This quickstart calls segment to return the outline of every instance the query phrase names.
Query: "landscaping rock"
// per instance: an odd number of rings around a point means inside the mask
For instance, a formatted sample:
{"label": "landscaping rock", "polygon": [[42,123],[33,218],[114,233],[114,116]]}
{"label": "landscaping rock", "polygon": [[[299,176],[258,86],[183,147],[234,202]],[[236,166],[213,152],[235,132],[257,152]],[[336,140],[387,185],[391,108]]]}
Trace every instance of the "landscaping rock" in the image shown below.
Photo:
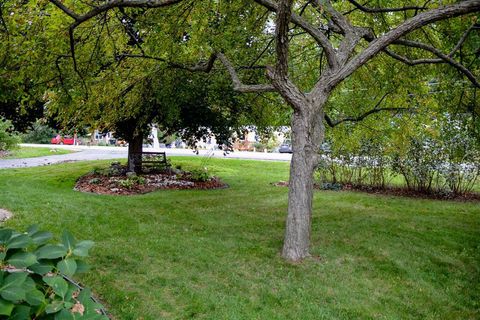
{"label": "landscaping rock", "polygon": [[0,222],[4,222],[12,217],[14,215],[11,212],[5,209],[1,209],[0,207]]}
{"label": "landscaping rock", "polygon": [[129,178],[137,176],[138,175],[134,172],[127,172],[126,174],[127,178]]}

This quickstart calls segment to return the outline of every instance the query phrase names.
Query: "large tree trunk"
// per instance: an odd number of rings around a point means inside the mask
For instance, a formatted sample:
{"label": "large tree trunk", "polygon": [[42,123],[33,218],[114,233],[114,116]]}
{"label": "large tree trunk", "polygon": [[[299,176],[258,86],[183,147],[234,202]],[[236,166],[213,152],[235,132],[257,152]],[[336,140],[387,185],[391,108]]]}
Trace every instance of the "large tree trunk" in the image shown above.
{"label": "large tree trunk", "polygon": [[[293,154],[290,167],[290,173],[288,203],[288,211],[284,243],[282,252],[282,256],[288,260],[293,261],[299,261],[309,256],[313,190],[313,173],[318,163],[320,147],[324,139],[325,129],[323,123],[323,109],[313,108],[313,106],[309,106],[301,110],[295,112],[292,119],[292,142]],[[320,111],[315,112],[315,109]]]}
{"label": "large tree trunk", "polygon": [[141,161],[141,154],[139,155],[142,151],[143,139],[143,135],[138,135],[140,136],[135,136],[129,141],[128,150],[128,171],[133,172],[140,173],[142,164]]}

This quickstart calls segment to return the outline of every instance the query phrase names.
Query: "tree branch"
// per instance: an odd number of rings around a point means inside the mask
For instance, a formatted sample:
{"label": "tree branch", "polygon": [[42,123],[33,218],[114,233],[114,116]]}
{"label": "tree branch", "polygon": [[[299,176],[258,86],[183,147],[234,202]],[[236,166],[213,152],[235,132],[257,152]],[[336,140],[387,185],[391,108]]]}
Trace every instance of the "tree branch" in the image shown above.
{"label": "tree branch", "polygon": [[60,9],[65,13],[76,21],[77,21],[81,19],[81,16],[77,14],[73,11],[67,7],[59,0],[50,0],[51,4],[52,3]]}
{"label": "tree branch", "polygon": [[123,53],[125,54],[116,55],[115,57],[119,62],[125,58],[137,58],[154,60],[159,61],[166,63],[169,67],[177,69],[183,69],[192,72],[202,72],[209,73],[213,67],[215,61],[218,56],[216,54],[212,54],[207,61],[199,61],[195,66],[190,66],[174,62],[169,61],[166,59],[160,57],[156,57],[147,55],[129,54]]}
{"label": "tree branch", "polygon": [[[149,59],[159,61],[166,63],[169,67],[173,68],[186,70],[192,72],[202,72],[209,73],[212,69],[217,58],[220,60],[227,70],[233,82],[233,90],[244,93],[259,92],[272,92],[276,91],[274,87],[268,84],[246,85],[241,82],[235,69],[233,66],[223,53],[213,53],[207,61],[200,61],[195,66],[191,66],[169,61],[163,58],[145,55],[127,54],[116,55],[116,59],[120,61],[126,58],[134,58]],[[248,66],[244,68],[250,69],[264,68],[266,67]]]}
{"label": "tree branch", "polygon": [[461,47],[466,40],[469,34],[473,29],[478,28],[480,27],[478,24],[474,23],[467,29],[459,40],[456,45],[451,51],[448,55],[449,56],[453,56],[454,53],[461,48]]}
{"label": "tree branch", "polygon": [[289,40],[288,34],[289,30],[289,24],[291,15],[292,5],[293,0],[281,0],[278,5],[275,33],[276,35],[276,49],[277,61],[275,71],[277,76],[285,79],[288,75]]}
{"label": "tree branch", "polygon": [[[433,22],[462,15],[480,10],[480,0],[466,0],[461,2],[431,10],[421,13],[405,21],[397,27],[371,42],[365,50],[353,58],[334,75],[330,79],[330,86],[334,87],[344,79],[350,75],[381,51],[398,39],[410,32]],[[318,82],[313,92],[317,95],[324,88]]]}
{"label": "tree branch", "polygon": [[344,64],[350,57],[359,41],[364,37],[371,33],[369,29],[361,27],[357,27],[353,26],[347,18],[333,7],[330,0],[323,1],[323,5],[320,0],[314,0],[315,5],[320,9],[324,8],[331,16],[334,24],[335,24],[339,30],[333,29],[334,32],[344,35],[344,39],[341,41],[337,51],[337,56],[338,62],[340,66]]}
{"label": "tree branch", "polygon": [[3,16],[3,3],[0,3],[0,24],[4,29],[6,34],[8,35],[9,31]]}
{"label": "tree branch", "polygon": [[[403,46],[413,47],[425,50],[430,52],[439,57],[441,59],[429,59],[435,63],[439,63],[435,61],[441,60],[441,61],[449,64],[454,67],[465,75],[472,83],[472,84],[478,88],[480,88],[480,82],[478,81],[473,73],[460,63],[452,58],[451,55],[453,55],[453,50],[449,55],[445,54],[436,48],[430,46],[423,43],[407,40],[400,40],[395,40],[394,44],[405,45]],[[427,58],[422,60],[428,60]]]}
{"label": "tree branch", "polygon": [[246,85],[241,82],[233,66],[230,62],[224,55],[223,53],[217,53],[218,59],[223,63],[231,77],[233,84],[233,90],[244,93],[261,92],[272,92],[277,91],[272,85],[268,84]]}
{"label": "tree branch", "polygon": [[358,9],[364,12],[371,13],[382,13],[393,12],[408,11],[412,10],[416,11],[425,10],[425,6],[421,7],[415,6],[408,6],[392,8],[370,8],[363,5],[354,0],[347,0],[352,4]]}
{"label": "tree branch", "polygon": [[72,10],[67,7],[59,0],[48,0],[76,21],[78,25],[96,16],[113,8],[139,7],[142,8],[155,8],[169,6],[183,1],[185,0],[108,0],[103,4],[99,6],[94,7],[93,9],[82,15],[76,13]]}
{"label": "tree branch", "polygon": [[[309,35],[313,37],[318,44],[322,47],[325,52],[330,69],[336,69],[338,66],[338,64],[335,51],[332,45],[326,35],[322,33],[321,29],[315,27],[309,23],[309,22],[299,15],[292,13],[291,16],[291,22],[305,30]],[[276,3],[270,0],[253,0],[273,12],[278,12],[278,7]]]}
{"label": "tree branch", "polygon": [[372,109],[356,117],[347,117],[340,119],[336,120],[332,120],[326,113],[324,117],[327,124],[329,126],[333,128],[340,124],[344,122],[358,122],[363,120],[367,117],[373,114],[378,113],[382,111],[391,111],[396,112],[408,110],[411,110],[411,108],[399,108],[389,107],[379,108],[379,106],[387,96],[391,92],[386,92],[382,97],[376,104]]}

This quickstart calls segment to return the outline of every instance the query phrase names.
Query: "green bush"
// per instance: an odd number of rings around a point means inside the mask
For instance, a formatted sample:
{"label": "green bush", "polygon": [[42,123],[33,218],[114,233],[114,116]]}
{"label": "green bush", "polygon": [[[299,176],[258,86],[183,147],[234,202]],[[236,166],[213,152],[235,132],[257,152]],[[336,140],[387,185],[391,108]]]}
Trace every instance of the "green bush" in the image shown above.
{"label": "green bush", "polygon": [[14,134],[13,127],[10,121],[2,118],[0,118],[0,151],[4,151],[14,149],[20,141],[20,140],[17,135]]}
{"label": "green bush", "polygon": [[52,319],[56,320],[69,319],[101,320],[108,319],[102,306],[93,299],[90,290],[82,288],[69,278],[77,274],[87,271],[88,267],[82,258],[87,257],[89,249],[93,246],[93,241],[76,241],[68,231],[63,232],[61,244],[50,244],[51,233],[39,230],[37,225],[28,228],[27,232],[21,233],[5,228],[0,228],[0,315],[6,316],[10,319]]}
{"label": "green bush", "polygon": [[367,185],[374,187],[385,188],[388,183],[392,178],[389,169],[390,162],[389,158],[386,154],[385,147],[381,142],[371,139],[362,139],[355,145],[348,148],[344,146],[330,148],[326,148],[320,158],[316,173],[317,184],[322,185],[322,183],[361,186]]}
{"label": "green bush", "polygon": [[206,168],[202,168],[204,169],[194,169],[190,171],[190,177],[193,181],[204,182],[208,181],[211,178]]}
{"label": "green bush", "polygon": [[39,120],[33,124],[33,126],[31,130],[21,136],[23,142],[28,143],[48,144],[51,142],[51,138],[55,136],[56,134],[55,130],[46,125],[42,124]]}

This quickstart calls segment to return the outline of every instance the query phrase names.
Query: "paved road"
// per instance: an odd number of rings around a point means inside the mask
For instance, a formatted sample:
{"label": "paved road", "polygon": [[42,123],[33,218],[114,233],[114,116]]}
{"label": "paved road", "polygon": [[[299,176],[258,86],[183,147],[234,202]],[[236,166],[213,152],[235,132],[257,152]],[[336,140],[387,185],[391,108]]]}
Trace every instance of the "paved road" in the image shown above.
{"label": "paved road", "polygon": [[[64,162],[93,160],[110,159],[127,159],[127,148],[117,147],[77,146],[57,145],[23,144],[20,146],[33,147],[49,147],[53,149],[66,149],[78,152],[61,155],[54,155],[41,157],[20,159],[10,159],[0,160],[0,169],[9,168],[31,167],[47,165]],[[161,149],[148,148],[143,151],[166,152],[167,156],[183,156],[206,157],[224,158],[245,159],[280,161],[290,161],[292,155],[288,154],[273,153],[253,152],[234,152],[230,153],[225,156],[222,151],[218,150],[214,151],[210,150],[200,150],[198,155],[190,149],[171,149],[159,148]]]}

